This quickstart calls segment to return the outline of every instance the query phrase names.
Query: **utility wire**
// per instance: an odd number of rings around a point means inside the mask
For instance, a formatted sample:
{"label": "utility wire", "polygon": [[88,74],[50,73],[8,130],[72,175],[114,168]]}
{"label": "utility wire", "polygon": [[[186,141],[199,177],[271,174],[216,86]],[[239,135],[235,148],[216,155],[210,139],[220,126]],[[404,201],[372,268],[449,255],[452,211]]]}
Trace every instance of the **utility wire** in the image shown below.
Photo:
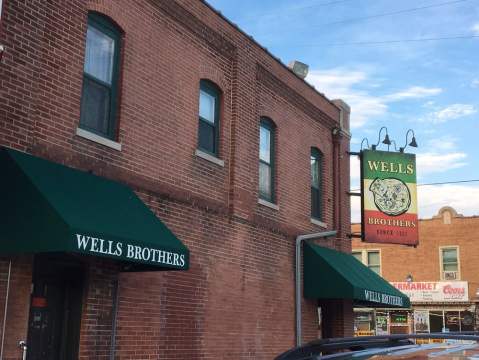
{"label": "utility wire", "polygon": [[[466,180],[451,181],[443,182],[437,182],[429,183],[417,184],[418,188],[420,186],[425,186],[442,185],[451,184],[466,183],[479,182],[479,179],[470,179]],[[360,189],[352,189],[351,192],[355,192],[360,191]]]}
{"label": "utility wire", "polygon": [[[333,1],[329,1],[310,5],[293,7],[290,9],[290,13],[297,11],[313,8],[322,7],[353,1],[356,0],[335,0]],[[263,12],[256,14],[251,14],[237,20],[242,24],[249,23],[253,21],[257,22],[258,18],[265,17],[269,17],[275,15],[279,15],[277,14],[282,12],[277,10],[275,11]],[[468,0],[461,0],[466,1]]]}
{"label": "utility wire", "polygon": [[464,2],[470,0],[454,0],[440,3],[432,4],[424,6],[406,9],[390,12],[367,16],[361,17],[351,18],[320,24],[318,24],[318,27],[347,23],[352,22],[356,22],[383,17],[396,15],[413,12],[431,8],[439,7],[459,3]]}
{"label": "utility wire", "polygon": [[459,35],[455,36],[433,37],[429,38],[407,39],[394,40],[374,41],[355,42],[335,43],[329,43],[307,44],[299,44],[296,46],[303,46],[307,47],[316,46],[334,46],[369,45],[375,45],[398,44],[402,43],[425,42],[432,41],[451,40],[470,39],[479,38],[479,35]]}

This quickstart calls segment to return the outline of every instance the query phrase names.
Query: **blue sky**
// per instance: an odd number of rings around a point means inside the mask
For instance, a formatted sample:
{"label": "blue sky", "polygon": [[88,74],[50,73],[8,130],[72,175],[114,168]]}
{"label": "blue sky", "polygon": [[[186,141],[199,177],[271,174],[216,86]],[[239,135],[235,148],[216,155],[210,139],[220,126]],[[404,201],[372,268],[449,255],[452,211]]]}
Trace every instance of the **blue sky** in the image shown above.
{"label": "blue sky", "polygon": [[[307,80],[330,99],[343,98],[352,108],[352,150],[359,150],[359,144],[364,137],[375,143],[380,126],[387,126],[391,138],[400,146],[404,146],[406,130],[414,129],[419,148],[406,150],[417,153],[419,184],[475,179],[479,179],[479,0],[473,0],[287,0],[241,0],[209,0],[210,4],[286,63],[294,59],[309,64],[310,70]],[[432,217],[442,206],[449,205],[464,215],[479,215],[479,181],[467,184],[454,184],[418,187],[420,218]],[[352,188],[358,188],[359,162],[352,158]],[[353,199],[352,213],[354,222],[359,220],[359,204]],[[474,38],[422,41],[408,40],[459,37],[478,36]]]}

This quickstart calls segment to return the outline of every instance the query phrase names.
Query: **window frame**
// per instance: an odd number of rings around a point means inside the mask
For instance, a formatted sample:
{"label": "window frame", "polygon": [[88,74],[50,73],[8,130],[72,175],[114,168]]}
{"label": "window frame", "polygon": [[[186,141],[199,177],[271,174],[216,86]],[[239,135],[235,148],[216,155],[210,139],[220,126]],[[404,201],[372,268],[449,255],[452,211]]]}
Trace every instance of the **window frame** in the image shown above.
{"label": "window frame", "polygon": [[[440,246],[439,249],[439,253],[440,275],[440,279],[446,281],[457,281],[461,279],[460,262],[460,250],[459,246],[455,245],[449,245],[447,246]],[[456,250],[456,257],[457,271],[456,269],[457,276],[455,280],[446,280],[444,274],[445,272],[444,267],[443,250],[453,249]]]}
{"label": "window frame", "polygon": [[379,264],[377,265],[371,265],[374,266],[379,266],[379,273],[376,273],[380,276],[382,276],[382,253],[381,249],[373,248],[369,249],[352,249],[351,253],[352,257],[354,253],[360,253],[361,255],[361,263],[367,267],[372,271],[375,271],[370,268],[368,253],[378,253],[379,259]]}
{"label": "window frame", "polygon": [[[197,149],[213,156],[219,159],[219,151],[220,145],[219,141],[220,127],[220,119],[221,103],[222,95],[220,88],[214,83],[209,80],[205,79],[201,79],[199,88],[198,97],[198,134]],[[200,116],[200,107],[201,105],[200,100],[201,92],[204,92],[209,95],[215,98],[214,117],[214,125],[213,152],[200,146],[200,123],[203,122],[210,126],[213,124]]]}
{"label": "window frame", "polygon": [[[275,143],[276,131],[276,127],[273,121],[267,117],[260,117],[260,123],[258,136],[259,142],[258,161],[258,198],[273,204],[276,204],[276,200],[275,171],[276,164],[275,163],[276,156],[275,155],[276,148]],[[271,193],[271,197],[266,196],[262,193],[259,185],[260,171],[260,164],[262,163],[270,167],[270,175]],[[270,133],[270,162],[269,164],[262,160],[260,155],[261,151],[261,128],[267,129]]]}
{"label": "window frame", "polygon": [[322,191],[323,185],[323,153],[319,149],[315,147],[311,147],[310,152],[310,172],[311,170],[311,160],[314,156],[316,160],[318,169],[317,168],[318,176],[318,186],[317,190],[318,190],[317,198],[318,210],[318,214],[313,214],[313,198],[312,194],[313,184],[311,180],[310,187],[310,215],[312,219],[316,220],[323,221],[324,216],[323,211],[323,195]]}
{"label": "window frame", "polygon": [[[119,96],[120,66],[120,60],[122,45],[122,32],[112,20],[101,14],[96,12],[90,12],[88,15],[87,27],[92,27],[113,39],[114,43],[114,47],[111,85],[85,72],[85,64],[86,58],[83,63],[82,88],[82,93],[80,103],[80,115],[79,128],[90,132],[110,140],[116,140],[118,131]],[[109,93],[110,99],[109,104],[108,129],[107,134],[85,125],[82,120],[85,113],[83,106],[83,101],[85,94],[84,88],[85,84],[85,78],[109,89]],[[87,39],[85,34],[85,43],[84,50],[86,56]]]}

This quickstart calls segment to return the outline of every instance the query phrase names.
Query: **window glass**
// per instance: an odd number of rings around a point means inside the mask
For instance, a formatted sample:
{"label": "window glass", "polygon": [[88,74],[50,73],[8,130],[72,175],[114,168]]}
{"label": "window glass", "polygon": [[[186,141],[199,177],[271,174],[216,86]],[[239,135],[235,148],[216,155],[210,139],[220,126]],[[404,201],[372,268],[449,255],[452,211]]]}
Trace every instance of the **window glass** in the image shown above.
{"label": "window glass", "polygon": [[319,163],[317,155],[315,155],[314,152],[311,156],[311,186],[316,187],[314,188],[319,188]]}
{"label": "window glass", "polygon": [[311,148],[310,158],[311,172],[311,217],[317,219],[321,220],[322,216],[322,211],[321,196],[322,198],[321,189],[321,155],[320,151],[315,148]]}
{"label": "window glass", "polygon": [[370,269],[378,274],[380,274],[380,256],[378,251],[370,251],[367,253],[367,257],[368,265],[369,269]]}
{"label": "window glass", "polygon": [[269,164],[271,160],[271,130],[261,125],[260,129],[260,160],[264,161]]}
{"label": "window glass", "polygon": [[87,30],[87,37],[85,59],[84,72],[108,84],[112,84],[112,77],[114,57],[115,43],[114,39],[94,27],[90,25]]}
{"label": "window glass", "polygon": [[264,163],[260,162],[259,173],[259,186],[260,196],[267,199],[271,199],[272,197],[271,175],[271,167],[268,165]]}
{"label": "window glass", "polygon": [[268,201],[273,202],[274,200],[274,176],[273,171],[274,153],[274,132],[272,123],[267,119],[262,118],[260,123],[259,146],[259,197]]}
{"label": "window glass", "polygon": [[377,251],[371,252],[372,251],[368,252],[368,264],[371,265],[379,265],[380,263],[379,251],[378,253]]}
{"label": "window glass", "polygon": [[449,248],[451,249],[444,249],[442,250],[443,260],[442,259],[443,265],[443,270],[446,271],[457,271],[458,266],[457,257],[457,249],[453,248]]}
{"label": "window glass", "polygon": [[88,24],[86,38],[84,65],[84,71],[81,104],[80,121],[79,126],[84,129],[108,138],[114,139],[116,135],[116,116],[118,104],[118,93],[119,63],[118,65],[120,42],[120,31],[107,18],[95,13],[90,13],[88,19]]}
{"label": "window glass", "polygon": [[361,262],[362,262],[362,253],[360,252],[353,252],[352,254],[355,258]]}
{"label": "window glass", "polygon": [[90,79],[84,78],[83,86],[82,109],[88,109],[88,111],[84,111],[82,118],[82,127],[96,131],[97,131],[103,134],[107,134],[109,130],[109,124],[110,98],[110,93],[109,88]]}
{"label": "window glass", "polygon": [[204,149],[212,153],[214,153],[215,145],[215,127],[209,123],[204,121],[200,121],[199,126],[199,148]]}
{"label": "window glass", "polygon": [[198,148],[214,155],[214,156],[218,156],[219,119],[219,112],[220,90],[216,85],[207,80],[200,80],[199,103],[199,114],[198,137]]}
{"label": "window glass", "polygon": [[204,120],[208,121],[209,123],[214,124],[215,122],[215,97],[201,90],[200,91],[200,107],[199,111],[200,113],[200,117]]}

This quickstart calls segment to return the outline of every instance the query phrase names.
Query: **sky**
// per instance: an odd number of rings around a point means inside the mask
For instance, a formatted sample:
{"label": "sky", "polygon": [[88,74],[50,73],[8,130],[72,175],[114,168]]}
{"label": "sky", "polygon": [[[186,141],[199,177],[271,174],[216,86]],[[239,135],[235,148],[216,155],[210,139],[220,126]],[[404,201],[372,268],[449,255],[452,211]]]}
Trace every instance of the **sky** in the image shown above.
{"label": "sky", "polygon": [[[390,137],[400,147],[406,144],[407,129],[413,129],[419,147],[405,150],[417,154],[417,171],[419,218],[431,218],[443,206],[453,206],[457,212],[466,216],[479,214],[479,181],[473,182],[437,185],[421,185],[479,179],[479,0],[257,0],[208,0],[211,5],[286,64],[293,60],[298,60],[309,65],[309,74],[305,80],[330,99],[341,98],[351,106],[351,151],[359,151],[362,139],[367,138],[370,144],[377,144],[379,128],[386,126]],[[351,157],[351,188],[359,190],[359,159]],[[352,222],[360,222],[359,197],[352,199]],[[383,144],[378,150],[388,150]]]}

